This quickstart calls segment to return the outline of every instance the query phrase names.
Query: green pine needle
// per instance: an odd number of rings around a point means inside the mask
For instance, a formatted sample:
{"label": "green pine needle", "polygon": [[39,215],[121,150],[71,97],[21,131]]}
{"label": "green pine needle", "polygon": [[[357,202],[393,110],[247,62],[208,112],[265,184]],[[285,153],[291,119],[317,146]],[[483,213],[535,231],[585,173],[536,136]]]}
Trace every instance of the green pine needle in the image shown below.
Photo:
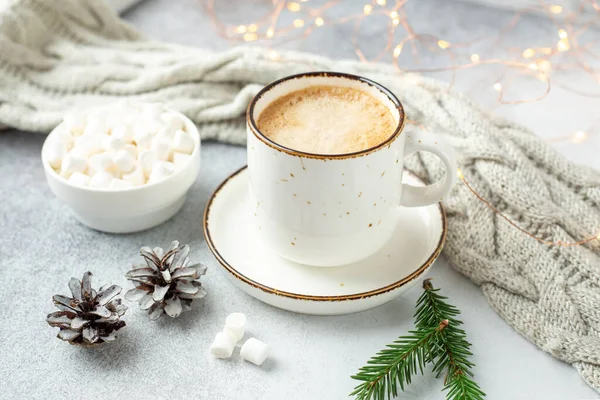
{"label": "green pine needle", "polygon": [[446,298],[438,293],[439,289],[433,288],[429,279],[423,282],[424,291],[417,302],[417,310],[415,314],[415,330],[409,332],[409,336],[402,336],[372,357],[352,378],[361,382],[349,396],[355,396],[357,400],[381,400],[390,399],[397,396],[399,391],[403,391],[411,382],[412,377],[418,373],[422,374],[426,364],[433,364],[433,371],[438,378],[445,371],[444,390],[448,400],[481,400],[486,396],[473,379],[471,368],[475,365],[468,360],[471,345],[466,339],[466,332],[459,327],[463,323],[455,318],[461,312],[455,307],[445,302]]}

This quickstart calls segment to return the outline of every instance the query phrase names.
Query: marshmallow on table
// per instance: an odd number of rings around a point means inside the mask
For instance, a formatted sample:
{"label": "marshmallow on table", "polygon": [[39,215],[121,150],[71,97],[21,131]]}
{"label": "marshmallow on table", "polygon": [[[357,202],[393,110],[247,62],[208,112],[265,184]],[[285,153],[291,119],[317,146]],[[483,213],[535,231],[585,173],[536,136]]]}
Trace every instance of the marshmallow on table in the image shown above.
{"label": "marshmallow on table", "polygon": [[68,181],[73,184],[79,186],[88,186],[90,182],[90,177],[84,174],[79,172],[75,172],[69,177]]}
{"label": "marshmallow on table", "polygon": [[230,333],[226,332],[218,332],[210,348],[210,351],[212,355],[218,358],[227,358],[231,357],[232,353],[235,346],[235,339]]}
{"label": "marshmallow on table", "polygon": [[113,175],[109,172],[101,171],[102,172],[95,173],[90,180],[89,185],[90,187],[95,188],[109,188],[113,179]]}
{"label": "marshmallow on table", "polygon": [[245,332],[245,326],[247,319],[245,315],[241,313],[231,313],[226,319],[224,330],[225,332],[229,332],[236,338],[236,342],[242,339]]}
{"label": "marshmallow on table", "polygon": [[176,151],[188,154],[191,154],[193,151],[195,146],[195,142],[192,136],[182,130],[177,130],[174,136],[172,148]]}
{"label": "marshmallow on table", "polygon": [[240,351],[240,356],[245,360],[257,365],[261,365],[267,358],[269,349],[268,345],[254,338],[250,338],[245,342]]}
{"label": "marshmallow on table", "polygon": [[123,149],[116,152],[113,158],[113,162],[117,169],[123,173],[131,171],[135,165],[135,158],[131,155],[129,151]]}

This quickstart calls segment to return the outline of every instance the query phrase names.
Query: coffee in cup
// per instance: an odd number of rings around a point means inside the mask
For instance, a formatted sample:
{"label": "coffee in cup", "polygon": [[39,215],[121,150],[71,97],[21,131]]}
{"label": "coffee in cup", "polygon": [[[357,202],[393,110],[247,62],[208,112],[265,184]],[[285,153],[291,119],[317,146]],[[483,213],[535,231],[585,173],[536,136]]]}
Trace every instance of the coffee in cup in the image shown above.
{"label": "coffee in cup", "polygon": [[334,86],[312,86],[288,94],[270,103],[257,119],[257,127],[267,138],[286,147],[303,152],[325,154],[344,154],[356,152],[372,147],[386,140],[394,131],[397,125],[392,114],[386,106],[365,91],[353,88]]}

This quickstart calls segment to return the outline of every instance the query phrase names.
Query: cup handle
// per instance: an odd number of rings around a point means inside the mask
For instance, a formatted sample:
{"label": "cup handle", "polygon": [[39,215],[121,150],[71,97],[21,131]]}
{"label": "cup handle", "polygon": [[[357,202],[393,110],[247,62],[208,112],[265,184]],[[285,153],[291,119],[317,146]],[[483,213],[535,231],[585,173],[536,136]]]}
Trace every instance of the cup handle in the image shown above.
{"label": "cup handle", "polygon": [[450,144],[441,137],[429,132],[417,131],[407,132],[407,134],[404,157],[417,151],[426,151],[435,154],[442,162],[446,169],[446,173],[445,178],[435,183],[422,187],[403,184],[402,196],[400,200],[400,205],[407,207],[418,207],[433,204],[443,200],[443,199],[450,191],[457,177],[457,164],[453,149]]}

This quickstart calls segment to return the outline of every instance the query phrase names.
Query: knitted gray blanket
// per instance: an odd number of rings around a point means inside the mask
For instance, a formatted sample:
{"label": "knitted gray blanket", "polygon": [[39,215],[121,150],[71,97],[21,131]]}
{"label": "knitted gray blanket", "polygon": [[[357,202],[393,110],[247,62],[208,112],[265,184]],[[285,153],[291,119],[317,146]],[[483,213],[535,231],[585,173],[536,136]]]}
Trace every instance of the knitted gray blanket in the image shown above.
{"label": "knitted gray blanket", "polygon": [[[437,81],[400,74],[390,65],[337,61],[302,53],[282,52],[279,59],[273,60],[268,51],[260,48],[239,48],[217,54],[193,48],[154,42],[143,38],[100,1],[88,0],[17,0],[0,3],[0,124],[24,130],[48,132],[69,109],[118,100],[161,101],[185,113],[198,124],[203,138],[239,144],[245,141],[244,113],[249,100],[264,85],[283,76],[310,70],[335,70],[366,76],[390,88],[403,101],[408,117],[435,131],[446,132],[458,152],[462,170],[469,181],[481,194],[523,227],[546,239],[569,241],[589,236],[600,229],[600,172],[568,162],[524,127],[492,118],[479,110],[468,98],[447,90],[446,85]],[[591,386],[600,392],[600,241],[574,247],[549,247],[534,240],[510,226],[471,194],[464,185],[457,184],[450,198],[445,204],[449,218],[449,232],[444,254],[454,267],[480,285],[491,306],[518,332],[552,355],[573,365]],[[434,159],[425,155],[408,159],[407,165],[426,180],[435,180],[444,172]]]}

